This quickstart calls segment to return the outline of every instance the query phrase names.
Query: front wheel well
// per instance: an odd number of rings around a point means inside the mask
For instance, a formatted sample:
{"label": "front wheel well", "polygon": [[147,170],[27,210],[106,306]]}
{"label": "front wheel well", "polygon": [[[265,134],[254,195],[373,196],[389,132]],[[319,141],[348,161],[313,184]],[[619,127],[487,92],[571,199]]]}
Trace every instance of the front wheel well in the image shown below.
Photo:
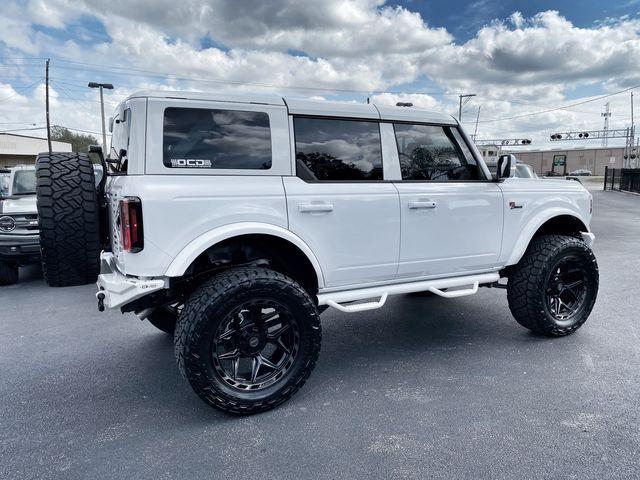
{"label": "front wheel well", "polygon": [[548,220],[539,227],[532,239],[544,235],[549,235],[554,234],[561,235],[578,236],[582,232],[586,232],[589,230],[582,221],[576,217],[571,215],[559,215]]}
{"label": "front wheel well", "polygon": [[520,256],[516,257],[517,261],[512,260],[513,263],[509,263],[500,273],[501,277],[509,277],[518,263],[536,238],[547,235],[563,235],[580,238],[580,233],[589,231],[587,227],[579,218],[572,215],[566,214],[556,216],[549,219],[540,226],[529,240],[526,248],[522,250]]}

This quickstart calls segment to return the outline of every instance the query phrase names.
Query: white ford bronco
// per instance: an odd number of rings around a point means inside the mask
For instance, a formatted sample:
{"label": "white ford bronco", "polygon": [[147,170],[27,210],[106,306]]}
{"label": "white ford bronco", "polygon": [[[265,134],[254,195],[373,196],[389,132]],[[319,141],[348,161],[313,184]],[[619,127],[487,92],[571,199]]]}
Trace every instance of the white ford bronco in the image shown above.
{"label": "white ford bronco", "polygon": [[[475,294],[480,286],[506,288],[510,309],[518,323],[539,335],[556,336],[571,334],[584,323],[592,310],[598,289],[598,266],[590,247],[595,237],[589,230],[593,198],[578,181],[515,178],[515,157],[503,156],[493,179],[477,148],[453,117],[409,107],[311,101],[267,95],[179,92],[139,92],[122,101],[111,120],[112,144],[108,154],[93,146],[90,153],[42,153],[37,160],[37,186],[42,255],[46,281],[53,287],[97,283],[98,306],[133,312],[166,333],[173,333],[177,366],[206,403],[230,413],[247,414],[268,410],[289,399],[306,381],[318,358],[321,340],[320,313],[329,306],[346,313],[382,308],[389,295],[425,292],[449,298]],[[102,177],[95,188],[94,162],[102,165]]]}

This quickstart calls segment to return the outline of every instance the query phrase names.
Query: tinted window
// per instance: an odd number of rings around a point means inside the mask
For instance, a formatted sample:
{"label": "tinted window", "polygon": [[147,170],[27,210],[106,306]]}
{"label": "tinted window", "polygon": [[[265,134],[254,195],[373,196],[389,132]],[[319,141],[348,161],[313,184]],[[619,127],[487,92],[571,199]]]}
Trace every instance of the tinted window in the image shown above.
{"label": "tinted window", "polygon": [[306,180],[382,180],[383,176],[379,123],[370,121],[343,120],[297,117],[294,120],[296,152],[297,175]]}
{"label": "tinted window", "polygon": [[31,195],[36,193],[36,177],[35,170],[17,170],[14,175],[13,192],[12,190],[13,195]]}
{"label": "tinted window", "polygon": [[268,114],[262,112],[185,108],[166,108],[164,116],[163,159],[165,167],[174,168],[252,169],[270,169],[272,161],[270,128]]}
{"label": "tinted window", "polygon": [[[425,180],[440,181],[463,180],[479,180],[478,168],[476,162],[466,145],[459,136],[458,132],[451,128],[439,126],[403,124],[394,124],[402,176],[403,180]],[[457,134],[460,144],[454,139]]]}
{"label": "tinted window", "polygon": [[11,173],[8,173],[0,172],[0,197],[4,197],[8,195],[9,186],[10,174]]}

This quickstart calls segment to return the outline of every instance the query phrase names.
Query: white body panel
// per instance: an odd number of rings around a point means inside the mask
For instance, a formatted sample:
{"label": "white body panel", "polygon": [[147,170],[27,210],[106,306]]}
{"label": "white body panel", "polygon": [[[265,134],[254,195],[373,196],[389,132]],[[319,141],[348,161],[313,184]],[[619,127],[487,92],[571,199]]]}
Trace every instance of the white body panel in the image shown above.
{"label": "white body panel", "polygon": [[399,189],[402,226],[402,232],[398,278],[412,278],[462,275],[466,273],[491,270],[497,266],[502,240],[503,204],[501,191],[497,184],[489,182],[400,182],[395,185]]}
{"label": "white body panel", "polygon": [[140,253],[123,253],[117,244],[112,246],[117,256],[116,265],[128,274],[139,276],[158,276],[167,275],[167,269],[174,259],[194,240],[221,226],[244,222],[253,222],[274,225],[286,229],[288,225],[286,203],[281,177],[255,176],[232,177],[226,176],[181,176],[178,182],[173,175],[139,175],[113,178],[109,187],[111,199],[114,203],[124,196],[137,196],[142,200],[145,248]]}
{"label": "white body panel", "polygon": [[398,260],[400,225],[400,216],[397,191],[392,184],[379,182],[328,182],[307,183],[296,177],[284,177],[287,199],[290,229],[311,247],[323,267],[327,287],[359,284],[394,279]]}
{"label": "white body panel", "polygon": [[[531,239],[541,225],[555,216],[568,215],[578,218],[588,229],[591,218],[590,206],[591,196],[585,188],[577,181],[541,179],[509,178],[499,184],[504,196],[505,211],[504,216],[504,238],[502,251],[500,259],[500,264],[511,265],[516,264],[524,253]],[[515,203],[516,208],[510,208],[511,201]]]}

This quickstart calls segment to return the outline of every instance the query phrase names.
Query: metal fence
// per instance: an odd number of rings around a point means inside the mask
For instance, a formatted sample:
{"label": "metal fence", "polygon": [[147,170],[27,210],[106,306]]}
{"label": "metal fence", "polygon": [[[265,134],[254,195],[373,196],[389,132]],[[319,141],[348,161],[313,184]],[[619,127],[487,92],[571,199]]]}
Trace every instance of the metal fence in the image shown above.
{"label": "metal fence", "polygon": [[604,190],[611,190],[626,191],[640,193],[640,169],[617,169],[605,167]]}

